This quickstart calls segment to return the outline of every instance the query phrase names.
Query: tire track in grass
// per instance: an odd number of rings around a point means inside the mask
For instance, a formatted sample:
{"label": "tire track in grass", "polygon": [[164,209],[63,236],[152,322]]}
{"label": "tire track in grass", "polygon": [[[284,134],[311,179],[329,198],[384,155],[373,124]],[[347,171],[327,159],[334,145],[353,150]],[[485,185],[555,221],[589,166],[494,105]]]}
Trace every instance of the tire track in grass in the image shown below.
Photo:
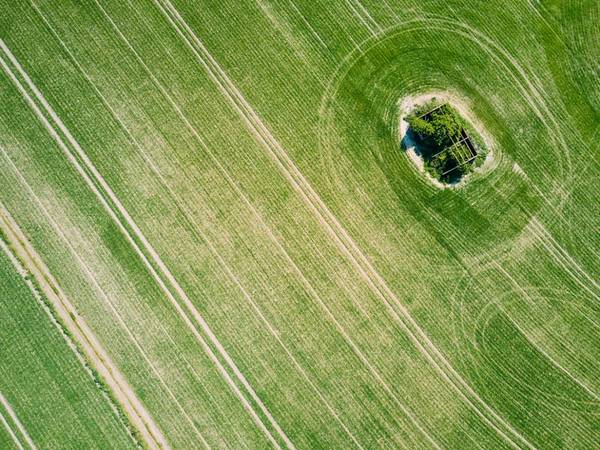
{"label": "tire track in grass", "polygon": [[[500,304],[496,303],[497,307],[501,309],[505,313],[507,318],[532,346],[538,350],[547,360],[576,384],[580,387],[591,397],[597,402],[600,402],[600,396],[563,366],[538,345],[533,342],[529,336],[507,313]],[[525,290],[512,276],[508,271],[499,264],[497,263],[494,265],[497,270],[505,276],[520,294],[530,305],[535,305],[534,301]]]}
{"label": "tire track in grass", "polygon": [[[543,357],[549,365],[553,366],[560,372],[583,390],[591,397],[590,404],[597,405],[600,400],[599,396],[581,380],[547,352],[535,340],[525,329],[521,327],[504,306],[504,302],[495,298],[491,298],[483,308],[480,308],[480,313],[474,321],[475,324],[481,323],[486,314],[486,310],[490,307],[495,307],[499,311],[505,315],[506,320],[510,322],[515,329],[521,334],[523,339]],[[493,262],[489,270],[494,270],[498,272],[508,280],[513,287],[511,291],[515,296],[519,296],[525,299],[526,303],[533,308],[539,303],[532,298],[523,286],[519,284],[499,262]],[[489,295],[485,286],[481,282],[473,281],[478,279],[477,274],[469,272],[472,288],[477,290],[481,298]],[[462,335],[473,347],[478,349],[479,347],[476,341],[469,338],[466,329],[462,326]],[[468,352],[464,357],[474,362],[476,358]],[[527,384],[523,379],[521,384]],[[509,387],[510,383],[503,381]]]}
{"label": "tire track in grass", "polygon": [[[506,69],[522,92],[529,105],[548,130],[553,130],[552,125],[549,125],[544,118],[544,113],[539,110],[535,105],[536,97],[541,105],[545,110],[546,116],[554,122],[554,128],[558,127],[557,123],[547,106],[543,95],[539,93],[528,79],[526,74],[518,63],[505,49],[501,47],[485,35],[463,23],[435,16],[427,19],[428,22],[448,25],[453,24],[454,28],[445,28],[438,25],[438,29],[443,30],[461,35],[471,40],[481,48]],[[554,241],[559,249],[562,249],[565,259],[569,258],[574,266],[594,285],[598,284],[590,277],[588,273],[577,264],[560,244]],[[536,191],[552,209],[556,211],[556,209],[553,205],[541,192],[517,164],[518,169],[517,172],[524,176],[531,184]],[[561,145],[565,150],[564,154],[568,154],[568,147],[562,133],[559,133],[560,137]],[[527,83],[525,87],[517,75],[512,74],[510,67],[513,67]],[[564,222],[564,218],[557,212],[557,216]],[[459,28],[464,28],[465,32],[457,32]],[[416,20],[410,22],[425,22],[425,20]],[[498,54],[504,57],[507,62],[503,61]],[[552,139],[559,139],[556,136]],[[532,96],[527,92],[532,92]],[[376,40],[373,45],[377,44]],[[549,234],[549,238],[553,238]]]}
{"label": "tire track in grass", "polygon": [[[169,448],[161,432],[143,406],[123,376],[110,359],[84,320],[80,317],[44,263],[15,223],[4,210],[0,208],[0,227],[7,237],[16,254],[23,263],[27,270],[35,279],[47,298],[53,305],[56,312],[74,338],[80,345],[91,364],[95,368],[112,391],[115,398],[121,405],[126,412],[148,446],[153,449]],[[0,58],[0,63],[4,61]]]}
{"label": "tire track in grass", "polygon": [[357,0],[346,0],[346,3],[352,12],[352,13],[363,25],[369,32],[373,36],[377,36],[382,30],[378,23],[374,20],[366,10],[362,4]]}
{"label": "tire track in grass", "polygon": [[232,104],[252,133],[263,146],[278,165],[282,173],[314,213],[319,221],[369,285],[374,293],[383,301],[391,315],[410,338],[421,353],[469,406],[489,425],[513,447],[520,447],[512,438],[529,448],[535,448],[532,444],[488,405],[470,386],[455,369],[419,326],[360,249],[313,189],[283,148],[221,67],[173,6],[169,0],[153,0],[157,6],[191,49],[199,61],[224,95]]}
{"label": "tire track in grass", "polygon": [[303,48],[299,38],[294,35],[288,21],[281,16],[273,7],[263,0],[256,0],[255,2],[260,10],[265,19],[269,21],[285,41],[288,46],[292,48],[294,53],[296,53],[298,58],[304,66],[305,73],[313,72],[312,78],[317,82],[321,81],[316,75],[316,71],[314,65],[310,64],[310,60]]}
{"label": "tire track in grass", "polygon": [[[547,360],[547,362],[568,377],[573,383],[577,385],[589,395],[593,400],[593,404],[597,404],[600,399],[594,391],[547,352],[515,321],[504,307],[496,299],[492,299],[486,306],[494,305],[506,315],[506,319],[513,325],[527,342]],[[535,306],[538,302],[534,301],[528,293],[496,260],[490,263],[491,268],[494,268],[507,278],[515,287],[515,292],[524,298],[531,307]],[[534,216],[526,228],[534,236],[540,240],[544,239],[536,231],[533,224],[535,223],[543,227]],[[478,279],[478,273],[472,273],[470,269],[466,269],[473,281]],[[480,297],[483,298],[488,294],[479,284]],[[578,308],[577,309],[581,315],[585,317],[585,313]],[[546,243],[542,241],[546,250],[550,251]],[[568,268],[559,261],[564,269],[568,272]],[[463,336],[468,339],[466,331],[463,330]],[[557,258],[553,253],[554,260]],[[475,348],[478,345],[473,344]],[[597,324],[592,323],[595,327]]]}
{"label": "tire track in grass", "polygon": [[[533,216],[524,206],[520,208],[527,214],[532,216],[528,226],[532,233],[539,241],[549,254],[562,268],[578,284],[592,296],[597,300],[600,300],[600,285],[589,272],[584,269],[554,237],[540,221],[537,217]],[[565,226],[570,226],[570,224],[541,190],[519,166],[518,172],[530,185],[534,189],[536,193],[549,207]],[[595,286],[596,292],[591,288]],[[585,282],[586,279],[590,284]]]}
{"label": "tire track in grass", "polygon": [[[506,319],[512,324],[527,342],[547,360],[547,362],[565,375],[575,384],[588,394],[593,400],[593,404],[597,404],[600,399],[596,393],[588,386],[547,352],[519,325],[496,299],[491,299],[487,306],[491,305],[495,306],[506,315]],[[561,266],[566,271],[575,278],[580,285],[581,281],[565,265],[554,252],[557,250],[548,245],[540,234],[543,230],[543,226],[534,216],[526,227],[531,234],[537,238],[551,255]],[[511,284],[515,286],[515,292],[524,298],[528,304],[532,307],[537,304],[526,291],[497,261],[491,261],[490,266],[498,271],[509,280]],[[483,299],[487,295],[483,288],[479,285],[478,289]],[[477,280],[477,273],[473,273],[468,269],[471,279]],[[585,317],[584,312],[577,308],[580,314]],[[542,227],[542,231],[536,230],[536,226]],[[463,335],[466,337],[467,333],[463,331]],[[597,326],[592,320],[592,325]]]}
{"label": "tire track in grass", "polygon": [[[548,131],[551,139],[564,151],[556,152],[558,160],[566,165],[566,170],[561,164],[562,176],[568,183],[573,177],[573,166],[570,156],[569,147],[562,132],[556,132],[560,127],[560,122],[551,111],[546,101],[547,96],[542,87],[538,88],[541,84],[535,74],[528,74],[511,53],[486,35],[465,23],[439,16],[427,18],[428,22],[446,25],[445,31],[465,36],[479,46],[491,57],[504,67],[516,83],[529,105]],[[511,67],[519,74],[514,74]],[[564,169],[567,173],[565,177]],[[438,27],[443,30],[442,26]]]}
{"label": "tire track in grass", "polygon": [[[479,306],[477,313],[473,318],[473,336],[479,336],[481,328],[484,334],[489,327],[488,323],[496,315],[501,314],[507,322],[511,324],[524,340],[536,351],[541,351],[533,339],[516,322],[508,313],[504,305],[503,298],[511,295],[519,296],[515,289],[504,290],[504,294],[499,299],[493,296],[484,306]],[[549,394],[551,398],[566,400],[566,398],[554,395],[536,385],[531,385],[526,379],[507,369],[500,365],[501,370],[507,373],[498,381],[510,392],[518,392],[516,385],[526,388],[544,396],[544,397],[534,394],[526,395],[527,398],[531,398],[547,407],[563,414],[572,414],[572,409],[564,405],[558,405],[548,400],[544,395]],[[472,347],[472,351],[461,352],[465,358],[465,362],[472,367],[476,367],[478,358],[474,356],[484,349],[479,347],[485,343],[479,344],[477,340],[463,328],[462,336]],[[481,299],[490,296],[481,283],[474,281],[470,281],[471,290],[477,290]],[[526,413],[531,409],[522,404],[520,396],[511,395],[512,401],[518,402],[520,411]],[[485,351],[480,356],[493,367],[498,364],[498,360],[490,357]],[[479,379],[479,383],[485,384],[490,387],[488,378],[477,370],[474,376]],[[550,431],[552,427],[545,422],[541,422],[542,427]],[[593,400],[587,400],[586,404],[590,406],[598,404]],[[554,361],[548,361],[547,364],[552,365]]]}
{"label": "tire track in grass", "polygon": [[[557,207],[527,174],[521,167],[517,165],[517,171],[529,184],[543,201],[551,210],[553,214],[551,225],[560,222],[559,226],[571,230],[574,225],[566,219],[562,211],[558,209],[563,207],[563,205]],[[577,262],[571,255],[566,248],[552,236],[552,239],[565,257],[571,260],[575,268],[587,278],[594,285],[600,290],[600,287],[593,277],[582,267]],[[575,174],[570,184],[574,185],[582,178],[587,175],[587,171],[592,167],[589,165],[582,169],[575,165]],[[584,248],[587,250],[596,258],[600,258],[600,255],[588,246]],[[573,219],[582,219],[579,215]],[[539,222],[543,229],[547,228]],[[575,243],[581,244],[580,239]],[[573,237],[570,242],[573,244]],[[546,230],[548,234],[550,233]]]}
{"label": "tire track in grass", "polygon": [[[552,256],[576,282],[592,295],[595,299],[600,300],[600,296],[589,287],[581,278],[582,277],[598,290],[600,290],[600,286],[590,274],[580,266],[550,233],[538,219],[534,217],[530,224],[532,229],[542,244]],[[578,272],[579,276],[575,273],[572,271]]]}
{"label": "tire track in grass", "polygon": [[230,279],[236,286],[270,333],[277,341],[298,371],[311,387],[335,419],[341,426],[358,448],[363,448],[348,428],[341,420],[338,414],[313,382],[285,344],[279,336],[279,332],[270,323],[252,297],[244,287],[239,279],[195,221],[192,213],[169,185],[154,162],[147,154],[141,145],[126,126],[96,86],[80,64],[38,8],[33,5],[41,17],[67,53],[76,67],[90,85],[102,103],[110,112],[113,118],[119,125],[136,148],[145,162],[160,181],[163,188],[167,190],[173,201],[182,214],[196,238],[206,246]]}
{"label": "tire track in grass", "polygon": [[[518,374],[522,372],[521,368],[516,368],[514,372],[502,365],[498,364],[497,360],[483,354],[483,359],[504,376],[497,381],[497,388],[504,392],[504,396],[512,402],[516,409],[525,412],[533,411],[540,421],[540,408],[547,408],[554,416],[559,414],[569,418],[560,422],[560,427],[554,426],[542,420],[536,428],[536,433],[547,434],[557,436],[561,433],[563,425],[570,425],[569,434],[575,431],[582,432],[581,422],[573,419],[573,409],[563,405],[557,407],[551,403],[552,396],[548,400],[549,392],[523,382]],[[478,333],[482,348],[488,349],[495,344],[496,339],[488,333],[496,328],[492,324],[497,320],[505,320],[506,326],[512,326],[510,319],[499,308],[493,309],[496,305],[491,303],[492,307],[477,325],[476,333]],[[584,446],[580,448],[596,448],[592,445],[594,441],[588,434],[583,435],[587,442],[591,442],[588,447]],[[568,446],[547,445],[547,448],[572,448]],[[481,382],[485,383],[487,376],[478,374]],[[517,329],[511,330],[522,339],[524,338]],[[537,403],[532,406],[531,401]],[[549,444],[547,438],[544,443]]]}
{"label": "tire track in grass", "polygon": [[14,443],[20,450],[25,450],[15,433],[10,426],[10,425],[4,416],[0,412],[0,421],[6,430],[10,437]]}
{"label": "tire track in grass", "polygon": [[[94,275],[83,260],[76,251],[71,242],[35,193],[25,178],[8,155],[4,149],[0,147],[3,157],[7,160],[15,174],[26,188],[29,193],[37,204],[39,209],[72,254],[76,259],[80,267],[84,272],[86,276],[92,283],[97,292],[101,295],[121,327],[125,332],[159,381],[192,427],[202,443],[207,448],[209,447],[192,420],[181,405],[143,349],[125,321],[110,300],[106,292],[102,288]],[[17,230],[17,224],[9,216],[0,203],[0,225],[2,222],[2,214],[5,218],[4,221],[8,224],[12,223],[12,228]],[[74,306],[72,311],[76,314]],[[168,334],[165,329],[165,334]]]}
{"label": "tire track in grass", "polygon": [[[268,439],[277,448],[282,448],[266,427],[257,413],[230,376],[226,369],[194,325],[158,272],[163,275],[214,346],[242,385],[288,447],[295,448],[285,433],[269,412],[229,355],[179,284],[106,182],[69,131],[21,66],[4,42],[0,38],[0,47],[20,74],[50,117],[76,152],[77,158],[35,103],[2,58],[0,60],[5,70],[31,107],[72,164],[98,198],[102,205],[125,236],[168,298],[175,307],[202,347],[217,367],[226,381]],[[111,202],[128,225],[124,225],[110,203]],[[140,241],[141,245],[149,255],[151,262],[135,239]],[[79,163],[78,158],[83,162],[85,168]]]}
{"label": "tire track in grass", "polygon": [[398,398],[384,380],[382,376],[366,357],[354,342],[318,293],[291,257],[279,239],[273,232],[264,219],[240,189],[219,161],[215,157],[196,130],[164,87],[156,78],[127,39],[101,5],[96,1],[98,6],[112,25],[118,35],[125,43],[157,87],[168,101],[184,123],[210,157],[213,162],[232,188],[240,197],[260,223],[266,233],[301,280],[307,290],[325,312],[327,316],[335,325],[338,331],[346,341],[351,349],[374,377],[383,387],[387,395],[392,399],[415,426],[435,448],[440,448],[436,441],[418,422],[414,416]]}
{"label": "tire track in grass", "polygon": [[[32,450],[36,450],[36,446],[25,428],[12,408],[12,407],[0,391],[0,402],[25,440],[27,444]],[[0,419],[15,443],[21,450],[23,450],[23,447],[20,441],[15,432],[10,425],[4,416],[0,411]]]}
{"label": "tire track in grass", "polygon": [[[529,226],[551,255],[575,280],[579,284],[583,287],[598,300],[598,294],[594,292],[571,270],[567,266],[569,265],[577,272],[591,283],[594,287],[599,288],[598,282],[585,271],[554,238],[538,220],[534,217]],[[532,341],[525,331],[511,318],[507,316],[511,322],[527,340],[537,350],[556,367],[597,401],[600,400],[600,397],[576,377],[572,374],[540,347]],[[538,101],[541,106],[545,111],[548,118],[558,127],[556,120],[547,107],[543,96],[534,86],[518,63],[503,49],[499,50],[519,72]],[[499,264],[494,264],[516,287],[519,292],[531,303],[533,302],[528,295],[523,289]],[[567,148],[564,138],[560,133],[560,140],[563,148]],[[474,35],[478,32],[465,25]],[[475,37],[475,41],[483,47],[483,43]],[[550,202],[542,195],[547,203],[552,206]],[[544,121],[544,125],[549,129],[551,128]],[[534,75],[534,82],[539,81]],[[536,110],[541,119],[542,114]],[[496,44],[488,39],[488,43]],[[530,100],[531,106],[534,102]],[[537,186],[533,186],[539,191]]]}
{"label": "tire track in grass", "polygon": [[500,68],[504,69],[513,80],[535,115],[543,124],[557,148],[562,147],[563,151],[555,152],[557,159],[560,163],[561,177],[567,179],[564,171],[568,171],[568,176],[572,178],[572,164],[569,154],[569,148],[562,133],[555,133],[560,129],[558,121],[550,111],[542,93],[532,83],[526,72],[518,62],[506,49],[495,42],[483,33],[462,22],[437,15],[430,15],[425,18],[413,19],[404,22],[403,26],[415,24],[417,28],[396,31],[396,25],[383,29],[384,37],[375,36],[366,40],[346,56],[335,72],[325,92],[319,114],[323,116],[324,107],[333,96],[339,87],[335,82],[342,79],[341,69],[350,67],[351,61],[359,56],[365,55],[369,50],[385,40],[395,37],[406,31],[413,31],[417,29],[443,31],[467,38],[489,55]]}
{"label": "tire track in grass", "polygon": [[[517,323],[505,306],[506,302],[492,298],[484,309],[494,308],[497,312],[486,313],[482,310],[480,315],[475,321],[475,335],[480,329],[486,330],[492,328],[486,323],[492,320],[494,315],[501,313],[509,325],[513,327],[520,336],[538,355],[539,359],[553,368],[553,372],[559,373],[588,396],[588,400],[580,400],[568,399],[541,386],[533,385],[525,378],[512,371],[508,367],[501,369],[507,377],[500,378],[500,382],[511,392],[518,392],[520,386],[538,394],[528,394],[536,401],[560,414],[572,414],[573,409],[580,413],[596,415],[600,404],[598,397],[585,383],[580,380],[541,347],[531,335]],[[496,263],[490,269],[498,272],[508,280],[513,287],[504,291],[506,296],[522,297],[529,306],[534,307],[537,301],[529,295],[526,288],[517,282],[500,263]],[[580,427],[581,423],[577,419],[573,424],[584,434],[584,438],[591,442],[589,448],[594,448],[594,441],[589,432]],[[516,394],[511,396],[513,401],[519,404],[518,409],[526,413],[531,408],[524,404],[520,395]],[[558,431],[545,421],[540,421],[541,427],[554,434]],[[483,284],[474,281],[476,290],[482,295],[487,295]],[[583,407],[577,408],[566,403],[567,399]],[[489,360],[492,365],[499,364],[492,359],[484,354],[484,359]],[[477,359],[469,354],[473,362]],[[568,347],[563,346],[563,350],[569,351]],[[480,378],[480,382],[485,383],[485,379]],[[543,326],[544,333],[547,327]],[[522,368],[517,368],[517,373]],[[563,401],[556,405],[557,401]],[[538,413],[538,421],[540,417]]]}
{"label": "tire track in grass", "polygon": [[[264,219],[243,193],[223,167],[214,156],[206,144],[199,135],[197,131],[189,121],[183,114],[177,105],[149,69],[126,38],[114,23],[111,18],[107,16],[108,20],[112,22],[115,30],[124,41],[146,71],[171,105],[177,112],[186,125],[210,157],[231,186],[244,202],[260,223],[269,237],[275,244],[286,260],[294,271],[302,281],[306,288],[323,308],[329,317],[333,320],[341,334],[346,338],[350,346],[357,355],[365,364],[375,377],[384,384],[384,388],[401,409],[405,410],[405,407],[391,391],[388,385],[382,380],[380,375],[354,343],[329,309],[301,270],[295,263],[289,254],[267,224]],[[434,447],[438,447],[429,437]],[[418,423],[416,427],[421,428]],[[97,5],[102,9],[101,5]]]}
{"label": "tire track in grass", "polygon": [[[205,244],[227,273],[231,280],[240,290],[244,296],[251,304],[256,313],[265,324],[269,331],[282,347],[293,363],[318,396],[335,419],[358,448],[363,448],[356,438],[341,420],[338,414],[310,378],[281,339],[278,333],[267,320],[240,281],[213,246],[199,229],[191,213],[172,190],[158,169],[117,115],[66,46],[40,12],[41,16],[82,74],[90,84],[102,102],[129,137],[153,172],[160,180],[162,184],[169,192],[196,236]],[[393,393],[388,385],[383,380],[381,376],[366,359],[336,320],[337,328],[363,363],[367,365],[370,371],[383,386],[385,391],[394,401],[409,417],[420,430],[425,433],[427,440],[436,448],[440,448],[430,435],[422,429],[415,419]],[[285,252],[286,259],[293,265],[294,271],[299,274],[304,284],[309,282],[294,263],[269,229],[269,237],[275,240],[279,250]],[[335,320],[334,316],[321,299],[317,298],[318,302],[326,311],[329,318]],[[250,205],[248,200],[237,188],[236,192],[241,195],[246,204]],[[317,296],[316,292],[309,283],[309,290],[312,295]],[[261,217],[257,217],[264,227],[268,227]],[[257,211],[252,207],[253,214],[258,215]]]}
{"label": "tire track in grass", "polygon": [[288,0],[289,5],[293,8],[296,13],[315,39],[323,48],[331,52],[328,46],[321,37],[312,26],[302,12],[297,7],[292,0]]}
{"label": "tire track in grass", "polygon": [[[182,209],[181,203],[171,189],[162,175],[134,137],[96,86],[53,27],[36,5],[32,1],[30,2],[40,17],[71,59],[73,63],[85,78],[94,90],[98,97],[109,111],[141,153],[144,159],[151,168],[154,173],[158,176],[163,183],[163,185],[171,194],[176,201],[177,206]],[[197,380],[201,380],[201,378],[195,369],[183,355],[183,358],[189,368],[194,374]],[[197,232],[195,223],[190,222],[193,232]],[[175,345],[171,337],[163,327],[165,334],[169,335],[170,341]],[[188,418],[195,430],[197,430],[192,420]],[[192,220],[187,217],[186,212],[182,211],[187,220]],[[100,8],[104,13],[104,9],[100,4],[96,2]],[[184,408],[180,407],[186,416]],[[73,249],[76,258],[78,256]]]}

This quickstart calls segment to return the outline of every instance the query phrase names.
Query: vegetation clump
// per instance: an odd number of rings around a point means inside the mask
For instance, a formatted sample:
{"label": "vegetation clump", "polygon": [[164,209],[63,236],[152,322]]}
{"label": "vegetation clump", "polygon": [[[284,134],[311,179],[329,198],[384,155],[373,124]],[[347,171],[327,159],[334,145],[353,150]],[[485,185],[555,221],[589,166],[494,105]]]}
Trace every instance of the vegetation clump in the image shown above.
{"label": "vegetation clump", "polygon": [[485,147],[475,131],[459,114],[456,110],[449,105],[431,102],[417,108],[405,119],[409,125],[408,131],[416,143],[416,151],[422,157],[426,171],[437,180],[447,183],[457,182],[480,165],[485,156]]}

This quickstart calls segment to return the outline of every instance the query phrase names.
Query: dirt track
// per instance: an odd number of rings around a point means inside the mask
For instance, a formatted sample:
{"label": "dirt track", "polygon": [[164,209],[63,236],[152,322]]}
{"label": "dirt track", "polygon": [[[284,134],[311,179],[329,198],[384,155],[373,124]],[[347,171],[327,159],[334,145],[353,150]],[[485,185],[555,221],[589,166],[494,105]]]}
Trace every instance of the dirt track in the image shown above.
{"label": "dirt track", "polygon": [[170,448],[162,433],[116,366],[112,362],[86,323],[79,315],[43,262],[20,229],[4,208],[0,204],[0,227],[15,254],[35,280],[45,296],[52,304],[61,321],[69,331],[84,353],[90,365],[96,369],[139,433],[144,442],[151,449]]}

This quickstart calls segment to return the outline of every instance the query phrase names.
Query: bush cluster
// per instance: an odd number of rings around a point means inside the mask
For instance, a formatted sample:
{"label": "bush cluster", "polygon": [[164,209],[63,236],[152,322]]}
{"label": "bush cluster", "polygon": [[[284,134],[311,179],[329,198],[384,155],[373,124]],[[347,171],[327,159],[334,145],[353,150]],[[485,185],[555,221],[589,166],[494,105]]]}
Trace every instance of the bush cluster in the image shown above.
{"label": "bush cluster", "polygon": [[406,119],[410,126],[409,130],[415,138],[420,153],[423,158],[426,170],[436,179],[446,182],[450,182],[461,178],[473,169],[473,163],[465,164],[444,175],[444,173],[455,167],[460,166],[455,153],[451,151],[440,153],[460,140],[466,124],[456,111],[450,105],[444,104],[426,115],[422,108],[416,111]]}

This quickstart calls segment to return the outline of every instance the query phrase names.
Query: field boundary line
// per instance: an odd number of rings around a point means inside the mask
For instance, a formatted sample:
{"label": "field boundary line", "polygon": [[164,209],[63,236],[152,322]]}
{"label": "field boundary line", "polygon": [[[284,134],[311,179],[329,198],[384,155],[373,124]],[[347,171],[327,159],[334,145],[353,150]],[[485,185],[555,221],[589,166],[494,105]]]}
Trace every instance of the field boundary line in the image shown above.
{"label": "field boundary line", "polygon": [[0,228],[5,234],[16,255],[30,274],[34,277],[46,297],[51,303],[62,321],[86,354],[88,361],[98,372],[108,387],[112,388],[115,399],[119,402],[146,443],[151,449],[169,448],[160,430],[156,425],[123,376],[110,359],[87,324],[70,302],[44,263],[15,222],[3,207],[0,210]]}
{"label": "field boundary line", "polygon": [[[445,356],[441,353],[412,317],[360,249],[311,186],[239,90],[174,7],[169,0],[153,0],[189,46],[207,72],[236,110],[252,132],[263,145],[279,166],[283,174],[297,190],[322,224],[356,268],[378,297],[384,302],[391,314],[422,354],[473,410],[514,448],[520,447],[506,434],[511,435],[527,447],[533,449],[533,445],[483,400],[452,366]],[[183,27],[190,37],[185,35],[179,26]],[[401,318],[392,303],[400,310]],[[165,8],[169,9],[170,13],[166,12]]]}
{"label": "field boundary line", "polygon": [[[27,443],[27,444],[32,450],[36,450],[36,446],[25,428],[14,411],[10,404],[0,391],[0,402],[23,437]],[[7,420],[4,416],[0,410],[0,417],[5,427],[13,439],[20,449],[23,449],[22,445],[15,432],[10,426]]]}
{"label": "field boundary line", "polygon": [[[163,378],[143,349],[136,338],[111,301],[105,291],[99,284],[96,278],[87,265],[76,251],[72,244],[59,226],[49,213],[22,174],[15,165],[13,161],[9,158],[4,149],[0,146],[0,151],[4,157],[12,167],[13,170],[38,205],[43,214],[65,245],[70,251],[77,261],[81,270],[90,281],[97,292],[101,295],[121,327],[125,332],[157,378],[163,386],[165,390],[181,411],[199,437],[201,442],[208,448],[208,445],[192,420],[164,380]],[[197,377],[196,372],[184,356],[184,358],[187,364]],[[172,343],[171,337],[165,329],[165,331]],[[81,356],[77,350],[75,355]],[[46,311],[51,315],[52,311]]]}
{"label": "field boundary line", "polygon": [[[88,362],[80,347],[68,333],[66,328],[57,317],[51,306],[45,302],[44,298],[37,285],[31,278],[30,274],[24,266],[19,257],[15,255],[7,242],[0,238],[0,247],[8,257],[14,267],[23,278],[25,283],[40,307],[45,313],[53,327],[57,330],[69,349],[73,354],[84,371],[98,388],[98,383],[105,383],[94,372],[92,366]],[[119,404],[102,385],[98,390],[100,394],[106,401],[117,420],[124,429],[134,444],[139,444],[139,440],[134,436],[134,431],[128,417],[123,411],[119,409]],[[0,202],[0,214],[8,214]],[[4,150],[0,147],[4,157],[6,157]]]}
{"label": "field boundary line", "polygon": [[181,299],[227,364],[289,448],[295,448],[285,433],[277,423],[231,358],[167,267],[109,186],[69,131],[21,66],[1,38],[0,47],[12,62],[42,105],[86,166],[87,170],[82,167],[78,160],[23,87],[1,57],[0,61],[8,74],[77,171],[83,178],[140,257],[165,294],[174,305],[188,326],[230,386],[252,416],[259,427],[276,448],[281,448],[277,442],[265,426],[252,406],[242,393],[220,361],[192,323],[154,267],[109,203],[113,203],[135,236],[150,256],[154,263]]}
{"label": "field boundary line", "polygon": [[112,25],[118,35],[126,45],[176,112],[189,130],[204,149],[232,188],[236,192],[258,220],[269,237],[275,244],[284,257],[301,279],[306,288],[326,312],[328,316],[335,324],[339,332],[346,340],[349,346],[365,366],[383,387],[387,394],[401,409],[415,426],[436,449],[440,447],[422,426],[416,422],[414,417],[392,391],[379,374],[352,340],[330,310],[327,307],[311,284],[282,245],[262,216],[250,202],[211,151],[176,103],[150,70],[133,47],[101,5],[96,1],[98,6]]}

